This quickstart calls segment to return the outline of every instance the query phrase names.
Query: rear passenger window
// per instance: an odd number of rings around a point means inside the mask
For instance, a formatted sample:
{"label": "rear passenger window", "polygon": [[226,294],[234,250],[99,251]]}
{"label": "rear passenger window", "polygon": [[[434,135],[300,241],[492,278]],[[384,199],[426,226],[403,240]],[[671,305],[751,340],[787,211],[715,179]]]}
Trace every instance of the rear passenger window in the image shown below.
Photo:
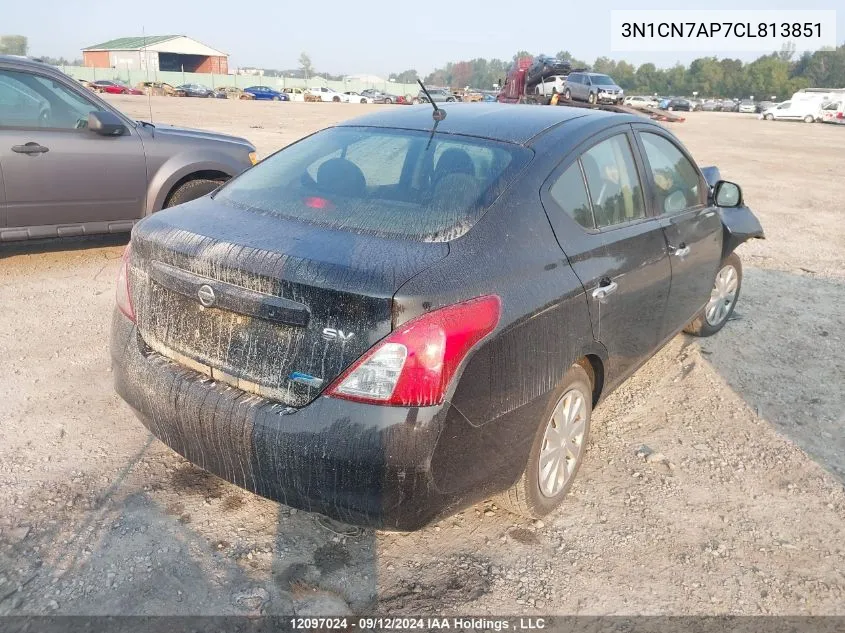
{"label": "rear passenger window", "polygon": [[620,134],[597,144],[582,155],[581,161],[587,183],[596,225],[599,228],[620,224],[645,217],[645,207],[642,189],[627,135]]}
{"label": "rear passenger window", "polygon": [[594,229],[594,222],[590,202],[579,163],[577,161],[566,169],[549,190],[549,194],[561,209],[583,227],[589,229]]}
{"label": "rear passenger window", "polygon": [[664,137],[651,133],[641,133],[641,138],[655,185],[657,210],[662,214],[671,214],[681,212],[686,209],[706,203],[706,193],[701,185],[701,181],[697,169],[674,144]]}

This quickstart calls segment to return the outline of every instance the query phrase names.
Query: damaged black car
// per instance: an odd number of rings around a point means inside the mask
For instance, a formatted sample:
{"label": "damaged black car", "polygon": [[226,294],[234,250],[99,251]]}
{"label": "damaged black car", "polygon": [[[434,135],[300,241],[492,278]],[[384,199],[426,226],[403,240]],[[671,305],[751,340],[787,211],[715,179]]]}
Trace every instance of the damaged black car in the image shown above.
{"label": "damaged black car", "polygon": [[453,104],[442,107],[418,106],[372,114],[316,133],[284,148],[206,197],[149,216],[134,227],[119,276],[111,345],[116,390],[157,438],[203,469],[265,497],[349,523],[410,531],[490,497],[527,518],[544,516],[562,502],[585,456],[593,408],[676,334],[712,335],[727,323],[740,295],[743,268],[734,248],[764,234],[736,184],[721,180],[717,169],[700,169],[680,142],[662,126],[637,116],[581,108]]}

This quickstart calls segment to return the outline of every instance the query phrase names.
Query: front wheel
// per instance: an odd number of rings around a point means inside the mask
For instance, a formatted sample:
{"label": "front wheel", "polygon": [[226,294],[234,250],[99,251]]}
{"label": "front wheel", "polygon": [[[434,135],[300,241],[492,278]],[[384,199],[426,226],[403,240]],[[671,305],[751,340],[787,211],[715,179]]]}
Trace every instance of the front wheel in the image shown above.
{"label": "front wheel", "polygon": [[391,104],[393,103],[392,99],[388,98],[386,98],[384,102],[386,104]]}
{"label": "front wheel", "polygon": [[722,262],[716,274],[710,298],[707,304],[691,323],[687,325],[684,331],[689,334],[703,337],[710,336],[718,332],[730,318],[740,295],[742,280],[742,265],[739,256],[735,253],[731,253]]}
{"label": "front wheel", "polygon": [[281,101],[281,97],[278,96],[274,96],[272,99],[272,100],[277,102],[280,101]]}
{"label": "front wheel", "polygon": [[566,89],[564,93],[564,99],[568,101],[571,100],[571,91],[568,89]]}
{"label": "front wheel", "polygon": [[222,183],[220,181],[207,179],[194,179],[186,182],[181,185],[170,194],[163,207],[168,208],[202,197],[216,190]]}
{"label": "front wheel", "polygon": [[588,103],[592,105],[594,105],[595,104],[597,99],[595,94],[591,93],[590,93],[588,97]]}
{"label": "front wheel", "polygon": [[767,114],[763,116],[765,120],[772,121],[774,118],[775,117],[771,114]]}
{"label": "front wheel", "polygon": [[337,103],[341,101],[340,97],[336,96],[335,95],[332,99],[333,102]]}
{"label": "front wheel", "polygon": [[805,123],[812,123],[816,120],[815,119],[812,115],[806,115],[803,120],[804,120]]}
{"label": "front wheel", "polygon": [[500,505],[523,517],[536,519],[546,515],[553,510],[563,501],[581,465],[588,441],[592,408],[592,391],[590,378],[583,367],[576,364],[569,369],[551,397],[534,439],[525,470],[518,481],[508,490],[496,499]]}
{"label": "front wheel", "polygon": [[360,103],[362,104],[366,104],[367,102],[366,98],[361,98]]}

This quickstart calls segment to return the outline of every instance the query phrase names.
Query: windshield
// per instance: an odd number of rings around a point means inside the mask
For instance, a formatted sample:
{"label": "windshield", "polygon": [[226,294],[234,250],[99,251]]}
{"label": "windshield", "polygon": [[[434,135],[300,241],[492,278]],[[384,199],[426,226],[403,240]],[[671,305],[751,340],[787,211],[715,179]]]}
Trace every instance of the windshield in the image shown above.
{"label": "windshield", "polygon": [[335,229],[422,241],[449,241],[468,231],[534,154],[521,146],[461,136],[384,128],[337,127],[321,131],[273,155],[222,188],[214,199],[240,208]]}
{"label": "windshield", "polygon": [[615,83],[609,76],[605,75],[590,75],[591,80],[593,84],[600,85],[615,85]]}

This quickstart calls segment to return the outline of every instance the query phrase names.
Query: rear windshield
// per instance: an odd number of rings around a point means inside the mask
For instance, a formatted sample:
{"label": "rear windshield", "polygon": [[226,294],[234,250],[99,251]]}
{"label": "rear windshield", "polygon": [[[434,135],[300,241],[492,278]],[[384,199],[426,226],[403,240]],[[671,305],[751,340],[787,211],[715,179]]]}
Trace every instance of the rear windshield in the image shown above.
{"label": "rear windshield", "polygon": [[449,241],[467,232],[531,158],[533,152],[521,146],[456,135],[381,128],[353,127],[335,127],[319,132],[274,154],[226,185],[215,195],[215,199],[242,208],[335,229],[422,241]]}

